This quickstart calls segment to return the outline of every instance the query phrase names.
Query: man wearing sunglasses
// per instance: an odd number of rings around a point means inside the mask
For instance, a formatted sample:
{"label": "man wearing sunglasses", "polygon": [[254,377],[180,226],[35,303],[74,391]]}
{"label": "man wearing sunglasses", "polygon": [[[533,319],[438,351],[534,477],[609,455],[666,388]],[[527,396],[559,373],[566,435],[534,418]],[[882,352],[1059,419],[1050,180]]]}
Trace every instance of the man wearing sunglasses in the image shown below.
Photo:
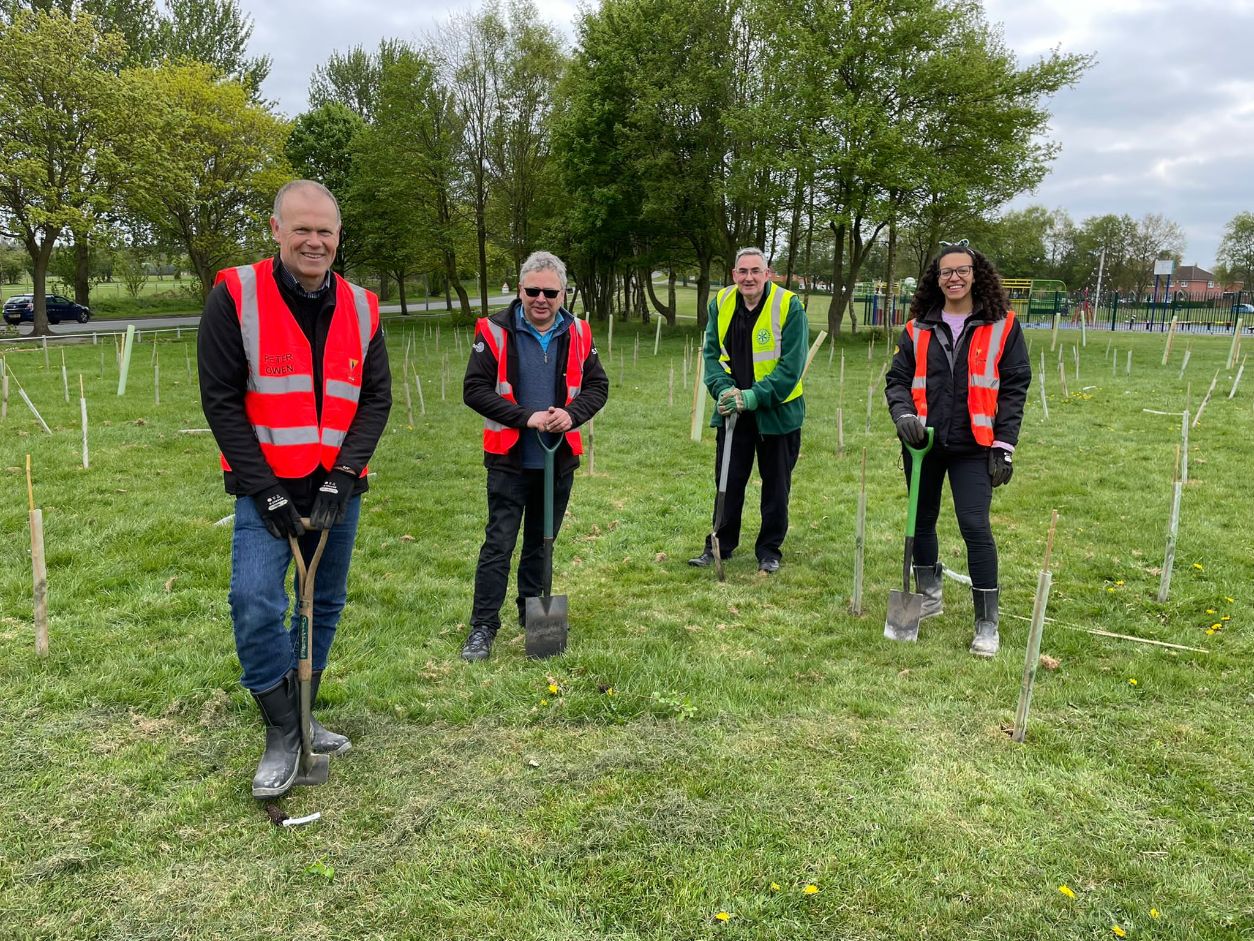
{"label": "man wearing sunglasses", "polygon": [[562,439],[557,452],[554,494],[554,535],[559,530],[583,447],[579,428],[603,407],[608,397],[608,380],[592,342],[590,325],[564,309],[566,270],[562,261],[550,252],[533,252],[521,266],[518,296],[506,310],[478,321],[464,381],[463,401],[484,417],[483,445],[487,479],[488,520],[476,571],[470,632],[460,654],[465,661],[487,660],[500,625],[500,610],[506,595],[510,561],[521,525],[523,544],[517,575],[517,606],[519,626],[524,624],[525,598],[541,596],[543,585],[544,450],[538,434]]}
{"label": "man wearing sunglasses", "polygon": [[[728,559],[738,545],[745,491],[756,457],[762,481],[761,526],[755,548],[760,573],[776,573],[782,561],[781,546],[787,532],[791,476],[798,457],[805,409],[801,381],[809,338],[808,320],[800,298],[770,280],[770,269],[760,248],[743,248],[737,253],[732,273],[734,284],[723,289],[709,304],[707,329],[703,348],[705,384],[718,405],[710,423],[717,428],[715,474],[717,488],[727,437],[725,419],[736,413],[722,521],[716,520],[721,558]],[[702,553],[688,562],[702,568],[715,562],[709,535]]]}

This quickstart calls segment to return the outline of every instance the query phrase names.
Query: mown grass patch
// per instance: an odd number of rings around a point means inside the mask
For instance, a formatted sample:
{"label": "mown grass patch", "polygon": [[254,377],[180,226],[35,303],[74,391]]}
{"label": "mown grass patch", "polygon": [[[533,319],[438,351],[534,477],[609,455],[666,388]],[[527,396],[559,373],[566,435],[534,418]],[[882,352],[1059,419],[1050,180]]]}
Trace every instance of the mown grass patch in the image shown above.
{"label": "mown grass patch", "polygon": [[[1048,422],[1034,384],[1013,480],[993,501],[1003,580],[1003,654],[988,664],[967,656],[972,604],[961,586],[946,583],[946,614],[925,622],[919,645],[896,647],[880,638],[887,593],[899,577],[904,490],[895,440],[878,389],[868,434],[865,391],[884,363],[885,346],[846,338],[831,360],[821,351],[807,382],[808,413],[783,570],[769,580],[755,573],[756,489],[751,486],[744,546],[729,563],[726,585],[683,563],[699,549],[713,503],[712,435],[687,439],[690,389],[680,385],[686,330],[667,328],[655,360],[652,327],[616,324],[613,352],[597,330],[613,389],[595,428],[596,474],[580,472],[556,552],[556,590],[570,596],[573,641],[562,659],[530,663],[509,620],[491,661],[470,667],[459,662],[485,508],[478,419],[459,403],[467,336],[401,323],[390,336],[398,404],[374,463],[345,614],[326,684],[324,719],[356,743],[323,788],[296,790],[283,804],[292,815],[322,811],[320,823],[291,831],[272,828],[247,791],[262,737],[254,706],[238,684],[226,602],[231,510],[204,425],[182,343],[161,341],[161,405],[154,404],[149,340],[137,345],[127,396],[118,398],[110,346],[103,379],[91,344],[66,346],[72,401],[63,402],[58,354],[12,350],[6,360],[55,432],[45,436],[13,392],[0,434],[1,522],[9,548],[0,581],[0,738],[7,759],[0,805],[0,936],[19,938],[780,938],[1108,938],[1117,924],[1131,937],[1233,939],[1254,935],[1250,635],[1254,534],[1243,497],[1254,418],[1249,387],[1229,401],[1227,370],[1192,437],[1172,597],[1156,603],[1180,420],[1143,412],[1194,407],[1229,351],[1225,339],[1194,338],[1188,372],[1160,366],[1162,337],[1117,335],[1113,347],[1134,350],[1133,375],[1112,375],[1104,335],[1093,334],[1074,378],[1070,335],[1062,334],[1071,398],[1061,398],[1047,331],[1029,331],[1035,351],[1047,350]],[[1061,663],[1038,677],[1027,745],[1012,745],[1001,728],[1012,719],[1032,598],[1051,509],[1061,513],[1045,651]],[[31,452],[48,545],[53,653],[42,663],[33,655],[24,473]],[[860,456],[868,448],[867,612],[848,614]],[[427,411],[410,430],[400,383],[406,351],[423,379]],[[81,371],[89,393],[92,468],[81,469],[76,384]],[[942,511],[941,554],[955,570],[966,567],[950,509]],[[1206,649],[1200,654],[1091,636],[1086,626]],[[835,453],[840,350],[846,353],[845,454]],[[669,368],[676,376],[675,405],[666,405]]]}

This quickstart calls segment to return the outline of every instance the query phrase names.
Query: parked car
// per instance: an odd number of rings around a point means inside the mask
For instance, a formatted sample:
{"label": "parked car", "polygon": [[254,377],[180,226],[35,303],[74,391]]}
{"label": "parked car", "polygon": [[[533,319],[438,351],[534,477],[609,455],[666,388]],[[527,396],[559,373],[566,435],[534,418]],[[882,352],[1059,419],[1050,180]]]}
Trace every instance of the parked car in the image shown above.
{"label": "parked car", "polygon": [[1231,312],[1235,314],[1254,314],[1254,304],[1243,303],[1241,304],[1234,304],[1231,309]]}
{"label": "parked car", "polygon": [[[64,320],[76,321],[80,323],[87,323],[91,315],[90,309],[59,295],[49,294],[46,298],[46,310],[49,323],[56,324]],[[7,324],[16,325],[22,322],[31,322],[34,318],[34,296],[30,294],[16,295],[5,302],[3,308],[3,319]]]}

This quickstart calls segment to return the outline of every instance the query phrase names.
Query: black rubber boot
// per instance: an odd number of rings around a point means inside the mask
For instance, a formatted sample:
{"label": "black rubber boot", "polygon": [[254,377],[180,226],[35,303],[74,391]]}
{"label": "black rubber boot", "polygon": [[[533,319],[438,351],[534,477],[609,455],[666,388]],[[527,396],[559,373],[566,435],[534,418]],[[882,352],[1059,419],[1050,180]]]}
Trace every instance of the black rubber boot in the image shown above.
{"label": "black rubber boot", "polygon": [[982,589],[972,588],[975,616],[975,632],[970,651],[973,655],[985,657],[994,657],[999,649],[999,589]]}
{"label": "black rubber boot", "polygon": [[917,592],[924,595],[921,618],[926,618],[943,614],[942,593],[943,565],[939,562],[934,565],[926,566],[913,566],[916,588]]}
{"label": "black rubber boot", "polygon": [[352,749],[352,743],[346,736],[327,730],[312,714],[312,710],[316,705],[317,696],[323,671],[313,671],[311,683],[311,720],[312,748],[315,753],[336,756],[344,755]]}
{"label": "black rubber boot", "polygon": [[301,744],[296,675],[294,671],[287,674],[279,684],[262,693],[253,693],[266,727],[266,745],[252,782],[252,795],[258,798],[280,797],[291,788],[298,774]]}

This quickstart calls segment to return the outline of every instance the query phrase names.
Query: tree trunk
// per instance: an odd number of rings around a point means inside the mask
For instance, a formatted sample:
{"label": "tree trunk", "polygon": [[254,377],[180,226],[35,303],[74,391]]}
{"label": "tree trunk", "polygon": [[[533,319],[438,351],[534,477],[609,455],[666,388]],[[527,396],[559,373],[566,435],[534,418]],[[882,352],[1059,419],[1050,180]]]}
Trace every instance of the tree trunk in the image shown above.
{"label": "tree trunk", "polygon": [[800,233],[800,222],[804,191],[801,181],[801,176],[798,172],[789,232],[788,247],[784,284],[791,289],[796,253],[796,246]]}
{"label": "tree trunk", "polygon": [[395,273],[398,286],[399,298],[401,309],[401,314],[406,317],[409,312],[407,307],[405,277],[407,272],[399,271]]}
{"label": "tree trunk", "polygon": [[479,271],[480,305],[481,316],[486,318],[488,314],[488,278],[486,248],[486,230],[485,209],[486,195],[483,190],[483,184],[480,180],[477,195],[475,210],[476,216],[476,229]]}
{"label": "tree trunk", "polygon": [[32,261],[32,289],[34,305],[32,331],[32,335],[39,336],[52,335],[47,318],[46,293],[46,276],[53,246],[60,233],[58,229],[45,234],[45,241],[41,244],[29,239],[25,242]]}
{"label": "tree trunk", "polygon": [[897,293],[894,289],[894,273],[896,249],[896,238],[897,232],[895,220],[889,223],[886,268],[886,293],[885,316],[886,335],[890,334],[895,325],[896,319]]}
{"label": "tree trunk", "polygon": [[829,222],[829,227],[833,231],[834,239],[832,270],[832,290],[828,313],[828,331],[834,339],[839,337],[847,302],[842,274],[846,231],[846,225]]}
{"label": "tree trunk", "polygon": [[669,305],[663,305],[658,299],[655,293],[651,277],[645,280],[648,297],[654,308],[659,315],[664,317],[670,326],[674,326],[676,319],[676,313],[674,303],[674,274],[673,269],[670,273],[669,288]]}
{"label": "tree trunk", "polygon": [[697,279],[697,313],[699,329],[704,329],[708,318],[707,313],[710,291],[710,279],[711,259],[709,255],[705,254],[699,256],[699,267]]}
{"label": "tree trunk", "polygon": [[75,242],[75,269],[74,288],[75,302],[85,306],[89,306],[90,289],[90,250],[87,237],[76,232],[74,236]]}

